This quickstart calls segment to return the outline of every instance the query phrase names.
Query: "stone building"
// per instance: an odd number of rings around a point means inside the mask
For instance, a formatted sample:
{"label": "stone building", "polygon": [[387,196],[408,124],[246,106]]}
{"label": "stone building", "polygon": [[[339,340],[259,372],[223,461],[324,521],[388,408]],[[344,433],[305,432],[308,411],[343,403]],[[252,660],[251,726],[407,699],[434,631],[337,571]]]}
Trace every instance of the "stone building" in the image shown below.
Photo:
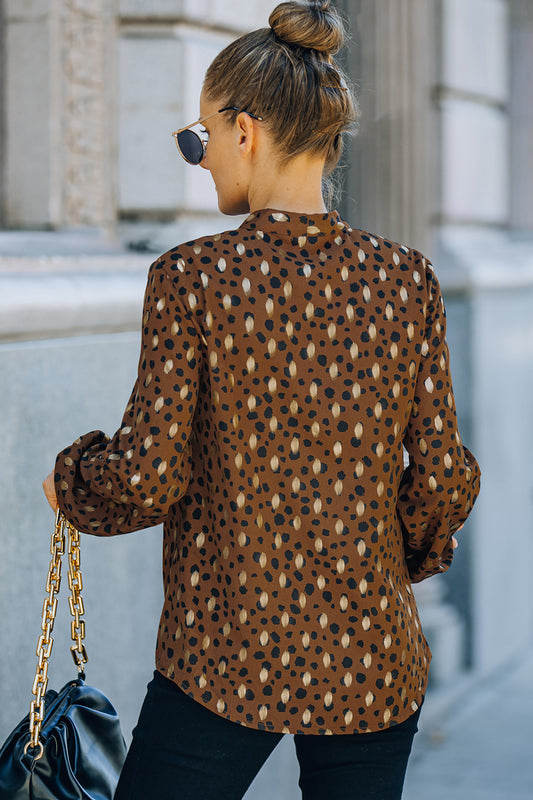
{"label": "stone building", "polygon": [[[219,49],[241,31],[264,25],[274,2],[250,0],[2,0],[0,26],[0,423],[2,492],[0,522],[0,685],[2,694],[1,741],[18,719],[28,701],[52,517],[39,488],[58,450],[82,432],[97,427],[112,432],[118,424],[135,375],[138,353],[140,312],[146,272],[153,255],[182,240],[229,225],[218,213],[209,175],[182,162],[169,133],[198,116],[198,97],[204,70]],[[533,6],[530,0],[337,0],[350,22],[353,37],[344,58],[360,96],[362,115],[359,136],[347,147],[341,212],[353,224],[422,250],[434,263],[446,295],[453,371],[463,437],[479,458],[483,472],[482,495],[463,533],[453,570],[416,588],[434,654],[433,695],[444,697],[517,659],[531,640],[533,616],[531,455],[533,444],[530,410],[533,382]],[[156,529],[112,540],[82,539],[87,615],[88,678],[114,699],[129,735],[150,672],[160,607],[160,531]],[[282,781],[294,768],[293,753],[280,747],[248,797],[260,798],[264,785],[281,800],[299,796],[293,781]],[[66,612],[60,615],[50,682],[57,686],[73,674],[67,658]]]}

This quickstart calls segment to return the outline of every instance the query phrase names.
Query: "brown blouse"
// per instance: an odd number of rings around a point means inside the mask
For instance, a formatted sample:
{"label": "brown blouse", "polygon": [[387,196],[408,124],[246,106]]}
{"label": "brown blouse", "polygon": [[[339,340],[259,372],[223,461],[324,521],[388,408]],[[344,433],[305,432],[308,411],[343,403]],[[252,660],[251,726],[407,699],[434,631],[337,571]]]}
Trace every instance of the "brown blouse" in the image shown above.
{"label": "brown blouse", "polygon": [[[419,252],[349,226],[335,213],[309,216],[264,210],[251,214],[240,228],[177,246],[157,259],[150,269],[145,299],[138,377],[120,427],[111,440],[100,431],[84,435],[56,458],[56,484],[60,508],[81,531],[102,536],[121,534],[164,522],[164,603],[158,637],[156,668],[208,709],[238,723],[269,731],[320,734],[373,731],[401,722],[420,706],[426,685],[430,653],[420,625],[411,583],[449,568],[453,553],[451,537],[470,512],[479,490],[479,467],[458,434],[445,333],[445,315],[439,285],[428,261]],[[404,447],[410,459],[404,470]]]}

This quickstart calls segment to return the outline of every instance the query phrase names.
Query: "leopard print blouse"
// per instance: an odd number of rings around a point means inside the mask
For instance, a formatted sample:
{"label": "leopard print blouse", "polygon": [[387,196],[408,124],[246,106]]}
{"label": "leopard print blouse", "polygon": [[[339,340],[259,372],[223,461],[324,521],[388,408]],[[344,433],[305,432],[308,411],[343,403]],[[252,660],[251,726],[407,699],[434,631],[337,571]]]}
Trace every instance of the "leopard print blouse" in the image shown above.
{"label": "leopard print blouse", "polygon": [[164,522],[164,600],[156,656],[157,669],[211,711],[245,726],[276,732],[331,734],[375,731],[402,722],[422,704],[431,654],[421,628],[411,583],[448,569],[453,557],[452,535],[468,516],[479,490],[479,467],[459,438],[445,337],[445,314],[439,285],[430,265],[421,253],[346,225],[336,212],[306,216],[267,209],[251,214],[239,228],[177,246],[157,259],[150,268],[145,299],[138,377],[120,427],[111,440],[100,431],[85,434],[57,457],[55,480],[60,508],[81,531],[101,536],[118,535]]}

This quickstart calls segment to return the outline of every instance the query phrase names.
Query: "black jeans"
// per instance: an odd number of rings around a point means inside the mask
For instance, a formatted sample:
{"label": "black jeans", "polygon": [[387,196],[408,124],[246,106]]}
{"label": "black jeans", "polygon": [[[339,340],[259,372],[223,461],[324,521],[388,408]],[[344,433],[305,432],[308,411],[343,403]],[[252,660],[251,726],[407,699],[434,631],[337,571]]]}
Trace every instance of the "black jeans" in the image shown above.
{"label": "black jeans", "polygon": [[[264,763],[284,734],[258,730],[234,723],[212,712],[189,697],[172,682],[155,671],[147,693],[115,796],[115,800],[240,800]],[[408,760],[420,710],[400,724],[376,733],[329,735],[295,735],[294,740],[300,768],[299,784],[304,800],[400,800]]]}

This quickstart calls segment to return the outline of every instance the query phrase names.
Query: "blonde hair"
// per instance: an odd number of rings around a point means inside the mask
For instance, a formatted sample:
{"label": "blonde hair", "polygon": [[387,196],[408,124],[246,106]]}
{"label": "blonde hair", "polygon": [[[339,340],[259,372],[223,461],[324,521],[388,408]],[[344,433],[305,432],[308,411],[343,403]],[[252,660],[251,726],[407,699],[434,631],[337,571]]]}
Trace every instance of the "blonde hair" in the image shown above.
{"label": "blonde hair", "polygon": [[[337,164],[342,152],[342,134],[355,131],[358,114],[358,105],[344,73],[333,58],[343,45],[345,34],[343,22],[329,0],[313,0],[309,2],[291,0],[280,4],[270,13],[269,28],[260,29],[241,36],[219,53],[207,70],[203,88],[208,99],[226,106],[235,106],[262,118],[279,149],[280,160],[284,162],[306,151],[325,157],[325,174],[329,175]],[[235,121],[237,112],[231,112],[230,120]]]}

